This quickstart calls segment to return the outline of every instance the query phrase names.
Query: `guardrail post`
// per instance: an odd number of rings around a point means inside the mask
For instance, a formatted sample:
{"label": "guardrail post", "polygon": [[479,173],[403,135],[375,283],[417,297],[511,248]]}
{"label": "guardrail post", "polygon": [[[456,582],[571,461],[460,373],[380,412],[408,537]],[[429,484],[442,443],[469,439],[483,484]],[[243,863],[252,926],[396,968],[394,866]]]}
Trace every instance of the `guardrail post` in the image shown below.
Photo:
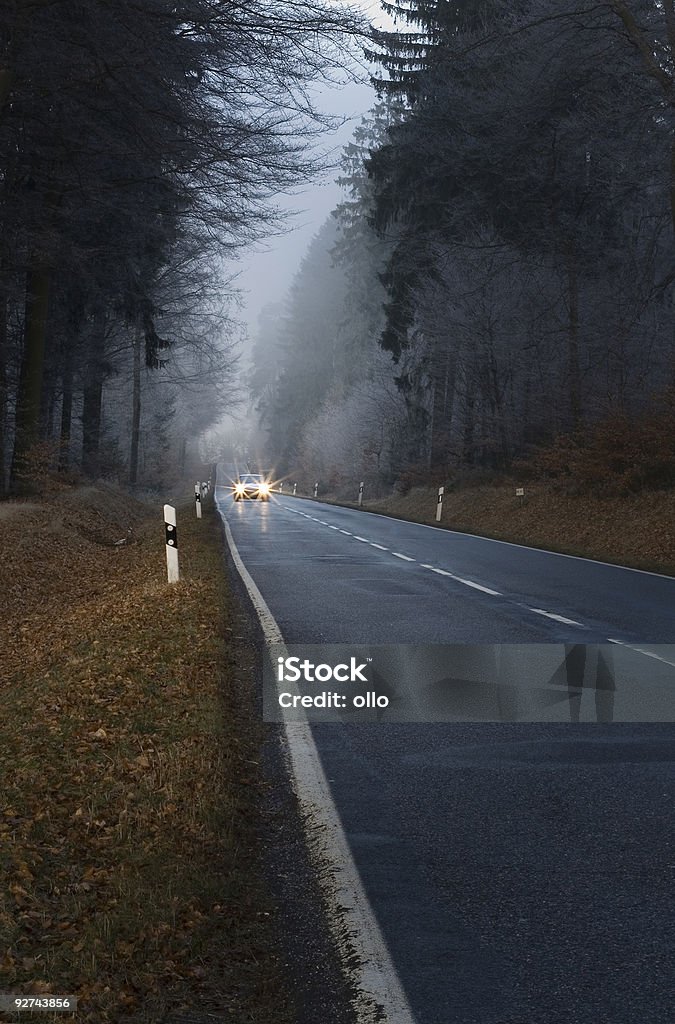
{"label": "guardrail post", "polygon": [[165,503],[164,508],[165,532],[165,541],[168,583],[174,583],[179,581],[178,546],[177,535],[176,512],[175,508]]}

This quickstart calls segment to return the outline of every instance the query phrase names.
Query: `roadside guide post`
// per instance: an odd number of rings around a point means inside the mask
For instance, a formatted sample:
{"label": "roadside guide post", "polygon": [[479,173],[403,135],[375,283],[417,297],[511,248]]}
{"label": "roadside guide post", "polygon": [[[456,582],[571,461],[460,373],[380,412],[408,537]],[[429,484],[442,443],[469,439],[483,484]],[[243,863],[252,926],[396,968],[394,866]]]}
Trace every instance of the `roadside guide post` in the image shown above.
{"label": "roadside guide post", "polygon": [[201,489],[198,481],[195,485],[195,501],[196,515],[198,519],[202,519],[201,494]]}
{"label": "roadside guide post", "polygon": [[444,488],[442,485],[438,490],[437,504],[436,513],[436,521],[441,522]]}
{"label": "roadside guide post", "polygon": [[314,488],[314,497],[316,498],[318,495],[318,482],[316,482]]}
{"label": "roadside guide post", "polygon": [[524,488],[520,487],[516,489],[516,496],[520,498],[520,504],[522,505],[524,502]]}
{"label": "roadside guide post", "polygon": [[297,490],[297,481],[293,486],[293,494],[295,497]]}
{"label": "roadside guide post", "polygon": [[283,481],[281,481],[279,485],[279,493],[283,493]]}
{"label": "roadside guide post", "polygon": [[177,538],[176,511],[172,505],[164,504],[165,536],[166,556],[168,580],[169,583],[179,582],[179,572]]}
{"label": "roadside guide post", "polygon": [[362,480],[359,485],[358,504],[360,506],[362,506],[363,497],[364,483]]}

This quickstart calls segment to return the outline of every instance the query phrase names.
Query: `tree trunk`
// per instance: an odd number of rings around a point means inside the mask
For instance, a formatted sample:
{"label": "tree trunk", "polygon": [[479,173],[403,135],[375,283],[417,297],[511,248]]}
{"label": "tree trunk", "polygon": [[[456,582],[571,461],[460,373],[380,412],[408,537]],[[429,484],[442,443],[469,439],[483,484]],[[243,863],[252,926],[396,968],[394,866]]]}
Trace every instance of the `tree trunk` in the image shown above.
{"label": "tree trunk", "polygon": [[62,377],[62,402],[61,413],[59,469],[63,471],[68,468],[70,461],[70,443],[72,423],[73,375],[73,362],[72,351],[70,345],[66,351]]}
{"label": "tree trunk", "polygon": [[103,379],[98,358],[94,355],[91,361],[89,369],[89,379],[84,390],[82,421],[83,434],[82,441],[82,469],[86,476],[98,477],[100,469],[99,452],[102,403]]}
{"label": "tree trunk", "polygon": [[37,441],[40,421],[40,404],[43,376],[49,288],[49,272],[47,267],[36,261],[30,269],[27,276],[24,333],[24,347],[16,405],[16,429],[10,483],[13,490],[30,489],[26,479],[28,454]]}
{"label": "tree trunk", "polygon": [[8,334],[7,320],[8,312],[7,296],[3,289],[0,293],[0,494],[4,494],[6,490],[6,476],[5,472],[6,462],[6,447],[7,441],[6,434],[8,389],[7,384]]}
{"label": "tree trunk", "polygon": [[88,476],[95,478],[100,474],[100,459],[99,455],[100,443],[103,388],[105,373],[105,315],[99,312],[95,318],[95,333],[87,368],[87,374],[83,398],[82,425],[82,470]]}
{"label": "tree trunk", "polygon": [[456,353],[451,350],[451,343],[447,341],[444,353],[435,355],[433,371],[433,418],[431,432],[431,465],[435,467],[447,465],[451,434],[456,364]]}
{"label": "tree trunk", "polygon": [[129,482],[132,487],[137,485],[139,444],[141,412],[141,352],[142,340],[141,331],[137,330],[134,340],[133,351],[133,376],[132,409],[131,438],[129,469]]}
{"label": "tree trunk", "polygon": [[470,348],[466,353],[462,370],[463,384],[463,414],[464,418],[462,436],[462,462],[466,465],[473,465],[475,458],[475,407],[477,387],[477,378],[476,355]]}
{"label": "tree trunk", "polygon": [[568,302],[569,306],[568,327],[568,378],[570,409],[571,413],[573,430],[577,431],[581,424],[581,387],[579,345],[579,311],[578,274],[573,243],[569,246],[568,263]]}
{"label": "tree trunk", "polygon": [[0,291],[0,494],[5,494],[5,460],[7,405],[7,351],[8,339],[7,324],[8,306],[7,297],[4,291]]}

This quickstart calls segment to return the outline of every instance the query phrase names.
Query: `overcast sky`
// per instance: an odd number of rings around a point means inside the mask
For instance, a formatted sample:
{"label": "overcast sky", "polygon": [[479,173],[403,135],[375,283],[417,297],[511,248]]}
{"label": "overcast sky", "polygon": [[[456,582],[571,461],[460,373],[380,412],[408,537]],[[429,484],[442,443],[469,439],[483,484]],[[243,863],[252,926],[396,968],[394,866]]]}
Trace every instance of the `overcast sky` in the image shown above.
{"label": "overcast sky", "polygon": [[[269,239],[252,253],[250,258],[242,260],[235,269],[240,272],[235,285],[243,292],[244,306],[240,315],[248,326],[250,338],[255,335],[259,311],[268,303],[281,301],[287,292],[311,239],[342,197],[342,191],[334,180],[338,171],[328,169],[321,179],[297,196],[287,197],[281,205],[296,212],[289,224],[293,225],[287,234]],[[375,102],[375,94],[368,81],[361,84],[351,83],[340,86],[328,86],[316,91],[317,105],[322,111],[340,118],[349,118],[338,130],[327,132],[320,149],[332,151],[331,161],[337,161],[341,150],[350,140],[355,128]],[[378,0],[361,5],[378,24],[383,24]]]}

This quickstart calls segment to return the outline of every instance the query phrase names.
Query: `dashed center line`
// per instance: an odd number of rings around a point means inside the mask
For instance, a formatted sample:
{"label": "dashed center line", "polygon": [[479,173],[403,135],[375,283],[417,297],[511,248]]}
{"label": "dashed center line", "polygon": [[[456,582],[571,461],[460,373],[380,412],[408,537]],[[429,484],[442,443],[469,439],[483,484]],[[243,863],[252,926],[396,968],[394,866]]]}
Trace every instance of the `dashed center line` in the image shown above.
{"label": "dashed center line", "polygon": [[442,576],[450,578],[457,582],[493,596],[502,596],[501,592],[497,591],[474,582],[457,576],[445,570],[429,565],[423,565],[422,567]]}
{"label": "dashed center line", "polygon": [[467,586],[490,595],[493,596],[502,596],[500,592],[471,581],[455,576],[454,579]]}
{"label": "dashed center line", "polygon": [[534,608],[530,608],[529,610],[535,613],[546,617],[561,623],[585,628],[582,623],[542,609]]}
{"label": "dashed center line", "polygon": [[[421,567],[456,582],[490,596],[503,596],[502,592],[456,575],[446,570],[422,562]],[[387,547],[355,534],[300,511],[284,506],[291,511],[328,528],[382,551],[390,551]],[[587,628],[583,623],[544,609],[528,607],[529,611],[565,625],[577,627],[583,629]],[[399,552],[391,551],[392,555],[401,560],[411,563],[417,562],[415,558]],[[654,653],[633,648],[640,653],[660,661],[666,661]],[[621,641],[609,639],[608,642],[622,645]],[[631,646],[626,644],[622,646]]]}
{"label": "dashed center line", "polygon": [[627,643],[611,638],[607,638],[607,642],[613,644],[621,646],[634,651],[642,655],[653,659],[675,668],[675,662],[666,659],[654,652],[639,648]]}

